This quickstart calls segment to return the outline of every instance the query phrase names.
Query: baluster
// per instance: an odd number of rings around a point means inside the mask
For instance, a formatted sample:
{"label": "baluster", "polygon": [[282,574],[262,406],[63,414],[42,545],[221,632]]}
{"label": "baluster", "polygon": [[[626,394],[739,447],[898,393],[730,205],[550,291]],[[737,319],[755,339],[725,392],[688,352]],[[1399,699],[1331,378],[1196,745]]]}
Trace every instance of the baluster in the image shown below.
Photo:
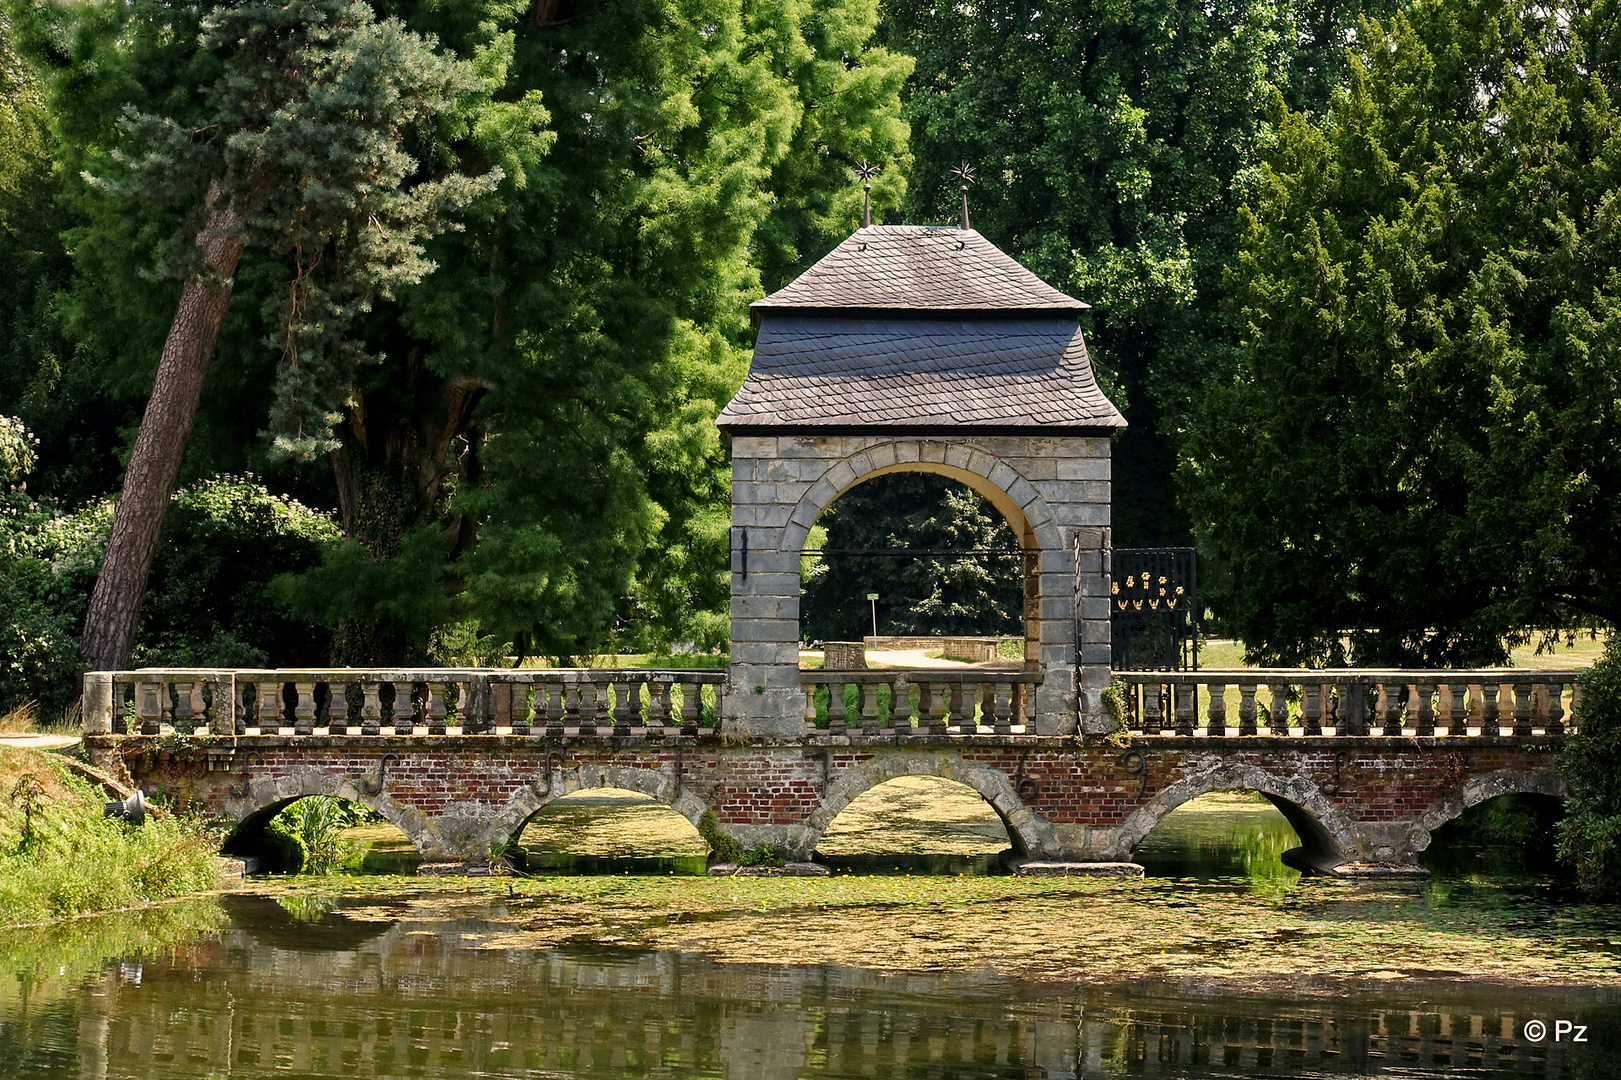
{"label": "baluster", "polygon": [[646,684],[644,679],[627,682],[626,689],[628,694],[627,711],[632,734],[646,734],[647,720],[643,697],[643,689]]}
{"label": "baluster", "polygon": [[631,728],[630,684],[623,681],[611,681],[609,685],[613,694],[611,713],[613,723],[611,732],[617,736],[629,735]]}
{"label": "baluster", "polygon": [[977,733],[977,721],[972,695],[966,683],[959,681],[951,684],[951,710],[958,734],[973,735]]}
{"label": "baluster", "polygon": [[366,681],[362,683],[361,730],[362,736],[375,736],[380,734],[380,729],[382,713],[380,693],[381,683]]}
{"label": "baluster", "polygon": [[[929,683],[925,685],[929,694],[929,704],[927,710],[930,734],[943,737],[948,732],[947,721],[950,710],[950,685],[942,683]],[[923,706],[920,700],[920,715],[923,715]]]}
{"label": "baluster", "polygon": [[565,708],[569,717],[575,721],[578,733],[582,735],[595,735],[597,714],[595,684],[588,682],[574,682],[567,684],[568,700]]}
{"label": "baluster", "polygon": [[1191,736],[1195,733],[1196,718],[1196,693],[1190,695],[1188,686],[1178,681],[1171,684],[1173,714],[1176,724],[1176,735],[1181,736]]}
{"label": "baluster", "polygon": [[1435,736],[1435,713],[1431,702],[1436,690],[1435,684],[1419,683],[1416,688],[1418,699],[1418,706],[1415,730],[1415,735],[1419,737]]}
{"label": "baluster", "polygon": [[1405,704],[1404,699],[1408,689],[1404,684],[1381,684],[1383,697],[1382,701],[1384,709],[1382,734],[1388,737],[1402,737],[1402,716]]}
{"label": "baluster", "polygon": [[870,682],[858,683],[861,730],[863,734],[874,736],[878,734],[877,685]]}
{"label": "baluster", "polygon": [[[507,725],[512,731],[512,735],[533,735],[535,728],[546,731],[546,683],[506,683],[507,711]],[[532,692],[536,703],[531,706],[529,700]],[[494,736],[494,724],[489,732]]]}
{"label": "baluster", "polygon": [[284,704],[282,695],[283,689],[281,682],[261,682],[257,684],[258,690],[257,704],[258,708],[259,731],[261,735],[280,735],[283,722]]}
{"label": "baluster", "polygon": [[1358,681],[1340,684],[1340,696],[1337,708],[1337,734],[1352,736],[1366,736],[1370,734],[1368,719],[1367,694],[1367,684]]}
{"label": "baluster", "polygon": [[1547,684],[1548,700],[1548,705],[1544,730],[1547,735],[1561,735],[1565,734],[1564,726],[1562,720],[1565,714],[1562,704],[1564,684],[1560,682],[1551,682]]}
{"label": "baluster", "polygon": [[313,734],[315,711],[314,693],[315,685],[314,681],[294,683],[295,697],[293,713],[294,719],[293,729],[296,736],[308,736]]}
{"label": "baluster", "polygon": [[1322,696],[1320,684],[1308,683],[1303,686],[1302,735],[1309,736],[1322,736]]}
{"label": "baluster", "polygon": [[658,727],[662,735],[675,734],[671,722],[671,682],[661,680],[649,683],[650,710],[649,725]]}
{"label": "baluster", "polygon": [[139,730],[142,735],[160,735],[165,704],[163,700],[167,695],[167,686],[158,682],[143,682],[138,685],[137,702],[137,717],[140,721]]}
{"label": "baluster", "polygon": [[1253,736],[1258,734],[1257,723],[1258,712],[1255,699],[1258,688],[1257,684],[1243,683],[1238,685],[1241,698],[1239,709],[1239,736]]}
{"label": "baluster", "polygon": [[1226,708],[1225,697],[1226,685],[1222,683],[1213,683],[1208,685],[1209,699],[1207,714],[1207,729],[1210,736],[1218,737],[1226,735]]}
{"label": "baluster", "polygon": [[994,733],[1000,735],[1012,735],[1012,716],[1011,699],[1013,688],[1011,683],[998,682],[994,684],[987,684],[987,689],[994,694],[993,713],[994,720],[993,727]]}
{"label": "baluster", "polygon": [[697,736],[699,732],[699,721],[701,713],[701,684],[694,682],[685,682],[681,684],[682,701],[680,709],[681,723],[680,733],[685,736]]}
{"label": "baluster", "polygon": [[[231,725],[235,735],[245,735],[247,731],[247,722],[250,697],[250,691],[253,685],[251,682],[233,680],[231,693],[232,697],[228,711],[231,717]],[[118,712],[117,703],[115,698],[115,719]]]}
{"label": "baluster", "polygon": [[203,725],[203,731],[207,731],[207,705],[203,705],[203,681],[196,679],[190,683],[175,683],[175,735],[198,735],[198,724]]}
{"label": "baluster", "polygon": [[1289,719],[1288,686],[1282,683],[1270,684],[1271,698],[1269,729],[1272,734],[1278,736],[1289,736]]}
{"label": "baluster", "polygon": [[1482,683],[1482,713],[1481,736],[1500,736],[1498,696],[1500,692],[1500,684]]}
{"label": "baluster", "polygon": [[1515,695],[1514,718],[1514,736],[1519,737],[1529,737],[1532,733],[1532,716],[1531,709],[1532,683],[1517,683],[1512,686]]}
{"label": "baluster", "polygon": [[[125,709],[136,702],[138,698],[135,685],[115,680],[111,724],[111,733],[120,735],[131,734],[128,716]],[[134,730],[139,731],[138,721]]]}
{"label": "baluster", "polygon": [[1448,692],[1448,734],[1454,736],[1467,736],[1467,685],[1458,683],[1447,684]]}
{"label": "baluster", "polygon": [[172,721],[176,734],[187,735],[195,731],[195,712],[192,701],[192,689],[195,684],[191,682],[176,682],[173,684],[175,696],[172,708]]}
{"label": "baluster", "polygon": [[804,717],[807,736],[819,733],[816,725],[817,719],[816,694],[819,689],[819,684],[811,682],[802,682],[802,687],[804,694]]}
{"label": "baluster", "polygon": [[429,682],[425,684],[426,690],[426,709],[427,731],[429,735],[445,735],[447,731],[446,718],[449,712],[445,702],[444,684],[440,682]]}
{"label": "baluster", "polygon": [[414,687],[411,682],[393,682],[394,696],[392,707],[392,718],[395,735],[409,735],[414,734],[415,704],[412,698]]}
{"label": "baluster", "polygon": [[910,685],[903,674],[897,674],[890,685],[891,692],[890,707],[890,726],[898,738],[912,735],[910,693]]}
{"label": "baluster", "polygon": [[847,711],[845,699],[846,684],[842,681],[825,684],[828,692],[828,702],[829,732],[835,734],[845,734],[848,730]]}
{"label": "baluster", "polygon": [[1162,686],[1157,683],[1148,683],[1141,686],[1143,702],[1143,731],[1145,735],[1157,735],[1161,733],[1163,725],[1163,707]]}
{"label": "baluster", "polygon": [[926,681],[917,682],[919,694],[916,711],[918,734],[935,734],[934,725],[934,710],[936,698],[935,685]]}
{"label": "baluster", "polygon": [[347,717],[349,708],[347,694],[348,682],[328,682],[328,701],[327,706],[329,734],[342,736],[348,733]]}
{"label": "baluster", "polygon": [[543,730],[548,737],[561,737],[564,733],[564,700],[565,694],[562,684],[547,682],[543,680],[535,683],[534,728]]}

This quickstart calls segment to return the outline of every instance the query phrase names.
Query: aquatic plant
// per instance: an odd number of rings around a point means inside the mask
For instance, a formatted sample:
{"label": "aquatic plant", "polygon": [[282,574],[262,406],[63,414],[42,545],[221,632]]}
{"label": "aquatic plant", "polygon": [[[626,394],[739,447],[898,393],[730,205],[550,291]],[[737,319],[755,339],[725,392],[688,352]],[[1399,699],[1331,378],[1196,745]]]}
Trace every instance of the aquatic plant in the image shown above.
{"label": "aquatic plant", "polygon": [[277,842],[288,871],[319,875],[329,874],[358,862],[364,853],[364,845],[344,840],[341,834],[350,827],[370,821],[374,815],[365,807],[343,799],[330,796],[314,795],[299,800],[281,811],[270,823],[268,831]]}

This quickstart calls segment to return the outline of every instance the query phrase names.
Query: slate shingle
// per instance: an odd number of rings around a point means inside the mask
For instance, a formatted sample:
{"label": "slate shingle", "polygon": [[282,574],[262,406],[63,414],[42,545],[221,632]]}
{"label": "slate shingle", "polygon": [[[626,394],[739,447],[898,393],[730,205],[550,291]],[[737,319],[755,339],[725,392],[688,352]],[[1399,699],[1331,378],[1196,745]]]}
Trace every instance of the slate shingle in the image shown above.
{"label": "slate shingle", "polygon": [[871,226],[858,230],[788,286],[751,305],[755,320],[776,311],[813,308],[867,311],[974,312],[1052,311],[1078,314],[1089,307],[1045,283],[974,230],[907,225],[903,226]]}
{"label": "slate shingle", "polygon": [[972,230],[879,225],[859,230],[794,282],[751,307],[760,330],[748,379],[716,421],[728,433],[882,428],[918,430],[1005,429],[1028,432],[1105,433],[1125,427],[1125,421],[1096,385],[1077,319],[1088,306],[1046,284]]}
{"label": "slate shingle", "polygon": [[962,427],[1111,430],[1125,426],[1122,418],[1097,387],[1076,319],[1050,316],[1008,320],[837,318],[797,315],[772,316],[762,323],[748,380],[716,421],[724,429],[847,428],[874,425],[909,428]]}

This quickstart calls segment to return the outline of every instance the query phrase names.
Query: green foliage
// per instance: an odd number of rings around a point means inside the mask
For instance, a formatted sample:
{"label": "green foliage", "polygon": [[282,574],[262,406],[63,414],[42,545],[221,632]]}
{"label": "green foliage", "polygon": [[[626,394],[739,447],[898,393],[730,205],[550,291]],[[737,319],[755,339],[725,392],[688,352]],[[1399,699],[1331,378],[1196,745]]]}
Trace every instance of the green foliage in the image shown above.
{"label": "green foliage", "polygon": [[[905,559],[855,556],[824,556],[803,585],[801,634],[808,640],[858,640],[871,632],[871,608],[865,594],[878,592],[879,632],[934,634],[1022,634],[1023,572],[1022,558],[965,555],[958,557]],[[843,495],[821,517],[827,549],[878,549],[900,547],[942,550],[1018,549],[1018,541],[1004,519],[981,496],[958,483],[928,474],[895,474],[870,480]]]}
{"label": "green foliage", "polygon": [[[164,666],[316,665],[325,661],[328,650],[324,629],[289,617],[270,593],[271,577],[314,565],[324,545],[335,541],[340,533],[332,520],[289,498],[273,495],[254,478],[226,476],[193,485],[174,494],[137,635],[137,663]],[[99,500],[70,515],[15,493],[0,496],[0,708],[33,698],[47,711],[60,709],[78,695],[78,633],[111,525],[112,499]]]}
{"label": "green foliage", "polygon": [[316,795],[300,799],[282,810],[270,823],[267,830],[280,848],[287,872],[324,875],[356,864],[364,854],[364,845],[343,840],[341,834],[346,829],[372,820],[373,816],[367,808],[340,798]]}
{"label": "green foliage", "polygon": [[762,844],[745,850],[731,837],[719,829],[716,819],[712,811],[706,811],[698,823],[698,833],[710,845],[710,863],[729,863],[741,866],[784,866],[785,861],[782,855],[774,846]]}
{"label": "green foliage", "polygon": [[1621,771],[1615,766],[1621,759],[1621,638],[1611,637],[1603,656],[1584,673],[1580,681],[1582,704],[1580,729],[1569,738],[1560,766],[1571,790],[1565,817],[1559,824],[1558,858],[1575,869],[1583,889],[1599,899],[1621,900]]}
{"label": "green foliage", "polygon": [[1621,301],[1615,214],[1620,168],[1613,3],[1547,8],[1505,0],[1422,1],[1387,22],[1364,21],[1345,78],[1324,118],[1289,110],[1275,95],[1269,113],[1278,135],[1241,217],[1242,245],[1229,286],[1245,344],[1231,369],[1212,377],[1192,417],[1181,468],[1186,504],[1233,587],[1222,600],[1228,627],[1261,662],[1417,667],[1502,662],[1525,628],[1621,617],[1621,582],[1612,553],[1621,541],[1621,444],[1614,438]]}
{"label": "green foliage", "polygon": [[1010,0],[945,6],[926,0],[884,0],[891,44],[918,57],[905,97],[917,163],[906,209],[913,221],[954,222],[958,216],[958,183],[947,170],[964,160],[978,170],[969,198],[973,225],[1051,282],[1095,306],[1085,329],[1100,379],[1132,425],[1116,440],[1114,534],[1120,545],[1187,542],[1187,524],[1171,506],[1172,440],[1202,375],[1231,348],[1234,336],[1221,308],[1221,274],[1236,249],[1234,214],[1270,134],[1266,116],[1256,107],[1274,86],[1309,108],[1324,98],[1362,3],[1250,2],[1065,0],[1035,6]]}
{"label": "green foliage", "polygon": [[[54,797],[35,797],[30,815],[18,803],[8,801],[0,810],[0,825],[13,832],[31,817],[34,826],[23,838],[28,842],[9,847],[0,856],[0,925],[32,922],[128,907],[214,888],[219,874],[213,838],[195,823],[164,814],[151,814],[140,828],[103,817],[103,794],[76,778],[58,773],[48,783]],[[34,769],[55,770],[45,755],[29,754]]]}

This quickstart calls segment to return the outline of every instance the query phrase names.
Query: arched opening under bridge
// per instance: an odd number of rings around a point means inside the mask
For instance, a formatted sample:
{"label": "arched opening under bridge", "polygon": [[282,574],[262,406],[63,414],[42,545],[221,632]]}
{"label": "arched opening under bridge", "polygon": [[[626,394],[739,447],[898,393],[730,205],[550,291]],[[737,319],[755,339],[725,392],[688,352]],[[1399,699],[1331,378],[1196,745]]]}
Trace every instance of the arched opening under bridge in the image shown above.
{"label": "arched opening under bridge", "polygon": [[837,872],[892,873],[984,873],[1000,871],[1004,858],[1018,850],[1018,836],[978,791],[963,783],[932,775],[905,775],[878,784],[852,799],[833,819],[819,837],[815,857]]}
{"label": "arched opening under bridge", "polygon": [[1564,800],[1552,794],[1536,792],[1512,792],[1479,801],[1432,832],[1429,844],[1419,857],[1420,864],[1442,877],[1463,877],[1479,874],[1510,874],[1527,873],[1565,875],[1569,872],[1557,860],[1558,823],[1564,815]]}
{"label": "arched opening under bridge", "polygon": [[678,811],[642,792],[612,787],[594,787],[575,791],[550,801],[530,816],[514,836],[512,857],[531,873],[668,872],[699,875],[705,872],[709,846],[690,821]]}
{"label": "arched opening under bridge", "polygon": [[271,872],[324,874],[333,872],[413,874],[424,860],[416,843],[380,809],[354,799],[321,793],[302,793],[289,798],[279,798],[263,806],[240,821],[225,840],[221,851],[244,859],[251,872]]}
{"label": "arched opening under bridge", "polygon": [[[1192,879],[1239,878],[1258,883],[1289,883],[1299,878],[1301,872],[1284,861],[1285,852],[1311,846],[1293,822],[1300,819],[1299,808],[1284,799],[1256,791],[1239,789],[1209,792],[1190,799],[1163,816],[1139,842],[1131,858],[1142,865],[1149,876]],[[1315,831],[1305,826],[1307,836]]]}

